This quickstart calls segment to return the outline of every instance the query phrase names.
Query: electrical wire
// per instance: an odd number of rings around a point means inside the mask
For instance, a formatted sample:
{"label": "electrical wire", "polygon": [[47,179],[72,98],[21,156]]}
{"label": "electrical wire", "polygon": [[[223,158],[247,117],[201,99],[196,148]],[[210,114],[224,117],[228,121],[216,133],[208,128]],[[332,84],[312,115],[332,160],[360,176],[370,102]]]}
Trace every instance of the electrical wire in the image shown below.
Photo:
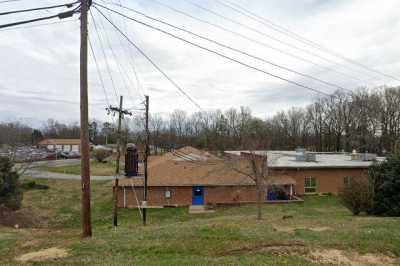
{"label": "electrical wire", "polygon": [[[337,62],[333,60],[315,53],[306,49],[304,49],[291,43],[282,40],[266,33],[255,28],[242,23],[230,18],[223,15],[198,4],[190,0],[183,0],[186,2],[202,10],[212,14],[218,17],[235,24],[247,29],[260,35],[279,43],[291,48],[308,54],[335,65],[341,66],[341,67],[354,72],[357,72],[365,76],[366,76],[366,74],[345,65],[341,65]],[[377,79],[377,77],[374,78]]]}
{"label": "electrical wire", "polygon": [[142,98],[145,98],[145,94],[143,91],[136,68],[134,64],[134,60],[131,57],[129,53],[129,49],[125,46],[121,35],[119,33],[118,36],[119,42],[124,51],[126,58],[131,58],[131,60],[128,60],[128,62],[134,74],[136,82],[136,86],[139,91],[139,95],[140,94]]}
{"label": "electrical wire", "polygon": [[76,10],[70,10],[72,11],[67,11],[59,13],[58,14],[44,17],[41,17],[33,19],[21,21],[10,23],[0,25],[0,29],[10,27],[19,25],[24,24],[35,22],[39,21],[52,19],[55,18],[63,19],[68,17],[72,17],[74,13],[78,13],[77,12]]}
{"label": "electrical wire", "polygon": [[99,32],[97,28],[97,25],[91,11],[90,12],[90,13],[95,31],[96,35],[97,35],[102,53],[105,61],[106,67],[111,83],[115,96],[117,104],[119,99],[115,84],[114,80],[111,73],[111,69],[105,51]]}
{"label": "electrical wire", "polygon": [[8,28],[4,29],[1,29],[0,32],[2,31],[6,31],[22,29],[33,28],[38,27],[51,25],[56,24],[60,24],[70,22],[79,21],[76,19],[73,19],[69,20],[64,20],[53,22],[45,23],[30,25],[23,26],[17,27]]}
{"label": "electrical wire", "polygon": [[[299,41],[303,43],[318,49],[336,57],[340,58],[352,64],[362,68],[368,71],[376,73],[381,75],[395,80],[400,81],[400,78],[376,70],[372,68],[358,62],[352,59],[346,57],[333,50],[313,41],[302,36],[265,18],[247,9],[240,5],[228,0],[224,0],[231,5],[224,3],[220,0],[215,0],[223,5],[259,22],[270,28],[283,34]],[[237,7],[235,8],[229,5]],[[250,14],[251,16],[247,15]]]}
{"label": "electrical wire", "polygon": [[316,62],[311,60],[289,52],[269,44],[253,38],[247,36],[237,31],[234,31],[227,28],[211,22],[194,16],[188,13],[175,8],[171,6],[161,2],[157,0],[151,0],[151,1],[172,11],[200,22],[206,24],[223,31],[239,37],[243,39],[254,43],[267,48],[278,52],[285,55],[310,64],[330,72],[334,72],[338,74],[346,77],[360,82],[364,82],[364,80],[355,76],[349,74],[327,66],[322,65]]}
{"label": "electrical wire", "polygon": [[[135,77],[136,85],[137,92],[140,98],[145,98],[145,95],[141,87],[140,88],[140,83],[136,69],[133,63],[132,64],[133,58],[129,55],[129,51],[126,50],[125,44],[122,38],[121,34],[115,32],[116,35],[117,33],[117,38],[121,47],[123,48],[122,51],[125,55],[125,58],[127,58],[128,64],[128,70],[123,68],[121,64],[121,68],[125,70],[125,74],[129,83],[133,86],[131,87],[134,88],[135,87],[133,79],[129,73],[129,65],[132,70]],[[134,103],[135,102],[134,98],[131,96],[131,97]],[[129,89],[128,92],[131,95]],[[125,23],[125,20],[122,21]],[[124,57],[123,53],[122,56]],[[125,26],[126,28],[126,23]]]}
{"label": "electrical wire", "polygon": [[16,2],[21,1],[23,0],[2,0],[4,1],[0,1],[0,4],[12,2]]}
{"label": "electrical wire", "polygon": [[49,6],[34,8],[18,10],[8,11],[4,12],[0,12],[0,16],[5,15],[7,15],[19,13],[30,12],[35,11],[52,9],[61,7],[65,7],[70,8],[74,5],[78,3],[79,3],[79,1],[75,1],[75,2],[63,4]]}
{"label": "electrical wire", "polygon": [[[119,15],[135,22],[139,24],[157,31],[191,45],[219,56],[228,60],[239,64],[248,68],[252,69],[256,71],[292,84],[323,95],[328,96],[334,96],[319,90],[297,82],[277,75],[271,73],[243,62],[241,61],[218,52],[206,47],[200,45],[188,40],[166,31],[159,28],[143,22],[127,16],[117,11],[112,10],[108,8],[105,8]],[[133,45],[137,47],[116,25],[109,21],[114,27],[118,31]],[[95,5],[96,10],[101,14],[108,20],[108,18],[97,8],[98,4]]]}
{"label": "electrical wire", "polygon": [[89,42],[89,47],[91,51],[92,56],[95,63],[96,68],[97,72],[101,85],[102,86],[106,101],[108,107],[110,104],[109,100],[105,86],[104,81],[101,74],[99,65],[97,61],[96,54],[95,56],[94,49],[92,43],[91,38],[88,38]]}
{"label": "electrical wire", "polygon": [[[128,10],[140,15],[144,16],[144,17],[168,26],[186,33],[217,45],[230,50],[244,55],[265,63],[269,64],[273,66],[295,74],[311,79],[332,87],[342,90],[346,90],[352,92],[351,90],[343,87],[339,85],[321,79],[292,69],[273,62],[261,57],[254,55],[242,50],[235,48],[231,46],[212,39],[183,28],[174,25],[157,18],[152,17],[134,9],[122,5],[118,5],[121,7]],[[98,4],[100,6],[105,7],[105,6]]]}
{"label": "electrical wire", "polygon": [[[123,70],[120,60],[118,60],[117,56],[114,50],[112,45],[108,34],[107,31],[102,22],[102,20],[100,20],[99,24],[103,30],[103,34],[106,44],[111,52],[112,58],[114,62],[117,67],[117,71],[121,77],[122,83],[124,88],[128,91],[128,95],[132,100],[134,102],[133,98],[130,91],[128,84],[129,83],[133,84],[130,79],[128,75]],[[94,15],[92,14],[91,14],[92,16]]]}
{"label": "electrical wire", "polygon": [[[132,70],[135,77],[136,82],[136,86],[139,91],[140,97],[145,98],[145,94],[143,90],[142,86],[139,79],[139,76],[135,67],[133,58],[130,57],[129,51],[124,44],[121,34],[118,34],[118,36],[119,42],[127,58],[131,58],[131,60],[128,60],[128,62]],[[123,20],[123,24],[125,29],[125,32],[127,28],[125,20]],[[119,4],[121,4],[121,1],[119,1]],[[132,62],[133,60],[133,64]]]}
{"label": "electrical wire", "polygon": [[[198,108],[202,110],[201,106],[191,97],[174,81],[150,58],[143,50],[139,47],[123,32],[111,21],[96,7],[98,6],[94,6],[97,11],[117,30],[120,34],[124,36],[126,40],[138,50],[153,66],[176,88],[187,98]],[[116,12],[110,9],[108,9],[111,11]]]}

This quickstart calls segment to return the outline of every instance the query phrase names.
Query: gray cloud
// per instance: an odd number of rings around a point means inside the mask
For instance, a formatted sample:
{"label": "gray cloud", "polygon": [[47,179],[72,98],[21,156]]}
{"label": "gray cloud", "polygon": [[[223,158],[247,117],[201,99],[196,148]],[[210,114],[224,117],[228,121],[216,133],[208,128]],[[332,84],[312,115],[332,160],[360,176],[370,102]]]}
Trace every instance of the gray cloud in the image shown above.
{"label": "gray cloud", "polygon": [[[79,21],[33,28],[0,31],[0,120],[28,118],[32,121],[43,121],[49,118],[71,121],[79,120]],[[314,93],[235,64],[168,37],[112,15],[113,21],[118,25],[172,78],[206,109],[226,109],[230,107],[250,106],[255,114],[264,117],[293,106],[304,106],[317,97]],[[231,0],[275,22],[286,26],[295,32],[329,47],[351,59],[392,75],[400,76],[400,61],[398,57],[398,49],[400,24],[397,11],[400,7],[400,2],[396,0],[377,1],[373,0],[337,1],[311,0],[294,1],[290,0],[260,1]],[[289,38],[226,8],[214,1],[193,1],[274,37],[322,56],[337,63],[330,63],[320,58],[301,52],[196,8],[184,0],[159,0],[191,14],[323,65],[356,77],[355,79],[305,63],[170,11],[150,1],[121,1],[125,4],[152,15],[270,60],[350,89],[361,86],[398,85],[399,82],[355,66]],[[105,119],[106,96],[113,105],[117,102],[119,94],[124,94],[126,106],[137,106],[142,100],[143,93],[150,94],[152,113],[166,113],[179,107],[193,113],[197,109],[141,56],[135,49],[116,33],[96,11],[92,10],[108,60],[105,60],[97,35],[90,20],[90,36],[99,65],[104,85],[103,89],[91,54],[89,64],[91,118]],[[336,89],[287,72],[170,29],[164,26],[158,26],[262,69],[328,93]],[[5,9],[31,7],[33,2],[21,1],[14,4],[3,5]],[[45,13],[12,16],[13,21],[46,14]],[[143,17],[124,11],[131,16],[149,22]],[[0,23],[5,23],[12,19],[2,16]],[[113,81],[108,76],[107,62],[110,67]],[[40,1],[45,4],[63,1]],[[138,75],[138,86],[132,65]]]}

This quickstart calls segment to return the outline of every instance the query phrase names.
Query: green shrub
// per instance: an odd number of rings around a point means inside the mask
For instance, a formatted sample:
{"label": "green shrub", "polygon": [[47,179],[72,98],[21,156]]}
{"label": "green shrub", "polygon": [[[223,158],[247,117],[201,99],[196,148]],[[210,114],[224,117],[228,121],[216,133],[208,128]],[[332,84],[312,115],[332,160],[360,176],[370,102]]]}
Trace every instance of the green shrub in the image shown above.
{"label": "green shrub", "polygon": [[348,208],[354,215],[358,215],[362,212],[370,212],[373,204],[373,188],[371,184],[367,178],[351,178],[341,189],[339,192],[339,198],[344,206]]}
{"label": "green shrub", "polygon": [[99,162],[105,162],[105,159],[111,155],[113,153],[109,150],[105,149],[94,149],[92,153],[93,157]]}
{"label": "green shrub", "polygon": [[400,154],[394,155],[388,157],[386,161],[380,163],[376,163],[370,167],[369,171],[369,175],[373,184],[374,188],[374,196],[373,200],[374,204],[373,208],[371,212],[376,215],[387,216],[400,216]]}
{"label": "green shrub", "polygon": [[20,208],[22,200],[23,194],[19,182],[19,176],[17,172],[13,170],[13,164],[9,158],[0,157],[0,207],[3,206],[12,210],[16,210]]}
{"label": "green shrub", "polygon": [[24,190],[36,189],[45,190],[49,189],[49,186],[41,184],[38,184],[34,181],[28,181],[26,182],[25,182],[21,184],[21,188],[26,189]]}

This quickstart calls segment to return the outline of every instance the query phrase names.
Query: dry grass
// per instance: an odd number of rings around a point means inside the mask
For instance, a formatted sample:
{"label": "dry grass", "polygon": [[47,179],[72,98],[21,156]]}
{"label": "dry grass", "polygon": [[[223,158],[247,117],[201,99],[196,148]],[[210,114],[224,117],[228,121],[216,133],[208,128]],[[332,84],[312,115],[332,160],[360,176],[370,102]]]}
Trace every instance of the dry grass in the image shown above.
{"label": "dry grass", "polygon": [[[47,258],[39,262],[27,259],[26,264],[53,265],[224,265],[316,265],[324,263],[336,263],[340,255],[342,259],[373,265],[375,260],[379,260],[388,265],[398,263],[397,258],[400,254],[400,220],[396,218],[354,217],[338,203],[335,197],[312,197],[306,198],[304,205],[264,205],[263,210],[264,216],[262,222],[255,219],[256,207],[252,205],[228,208],[220,208],[214,213],[190,215],[186,208],[149,210],[149,225],[143,228],[137,210],[121,210],[119,218],[120,225],[115,231],[112,225],[112,207],[111,188],[109,182],[92,182],[92,201],[93,237],[89,239],[80,239],[80,181],[52,181],[40,180],[36,182],[49,185],[49,190],[30,190],[25,195],[23,205],[31,210],[42,219],[39,228],[26,228],[0,227],[0,265],[11,264],[19,264],[23,255],[39,252],[56,247],[69,253],[67,257]],[[284,216],[293,216],[293,219],[283,219]]]}
{"label": "dry grass", "polygon": [[68,256],[68,254],[67,250],[54,247],[34,252],[30,252],[17,257],[15,260],[19,262],[24,262],[22,263],[31,262],[38,262],[51,260],[63,258]]}

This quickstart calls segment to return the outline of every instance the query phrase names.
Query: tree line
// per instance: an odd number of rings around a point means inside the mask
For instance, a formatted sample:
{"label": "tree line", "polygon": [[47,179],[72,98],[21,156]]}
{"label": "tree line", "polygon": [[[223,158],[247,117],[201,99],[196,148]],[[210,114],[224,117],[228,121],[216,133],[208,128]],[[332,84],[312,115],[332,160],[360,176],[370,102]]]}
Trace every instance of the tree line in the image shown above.
{"label": "tree line", "polygon": [[[298,147],[303,147],[313,151],[327,152],[338,151],[345,151],[350,152],[354,149],[360,152],[372,152],[380,154],[391,153],[399,146],[400,134],[400,87],[385,87],[371,90],[365,89],[360,89],[353,92],[337,91],[331,96],[319,97],[312,103],[305,107],[300,108],[296,107],[288,110],[279,112],[271,117],[263,119],[252,116],[250,108],[242,107],[238,109],[232,108],[223,112],[219,110],[198,112],[190,115],[181,110],[176,110],[166,118],[154,114],[150,120],[150,126],[153,145],[160,146],[167,144],[186,144],[213,150],[246,149],[269,149],[292,150]],[[139,129],[142,121],[137,123]]]}
{"label": "tree line", "polygon": [[[399,147],[400,133],[400,87],[384,87],[373,89],[360,89],[353,92],[343,91],[336,91],[333,95],[316,98],[312,103],[304,107],[295,107],[288,110],[279,112],[270,117],[263,119],[253,116],[249,107],[232,108],[228,110],[201,111],[191,114],[181,110],[176,110],[166,116],[151,114],[149,123],[151,136],[151,143],[154,147],[166,149],[184,145],[190,145],[200,148],[218,151],[240,149],[269,149],[292,150],[298,147],[303,147],[313,151],[329,152],[334,151],[345,151],[349,152],[355,149],[360,152],[372,152],[380,154],[390,153]],[[48,137],[59,138],[79,138],[79,123],[65,124],[50,119],[42,127],[34,129],[19,123],[0,123],[0,144],[15,143],[33,144],[42,138]],[[92,142],[100,144],[115,143],[116,137],[115,124],[107,122],[91,121],[90,126],[90,137]],[[139,115],[132,119],[126,119],[123,135],[124,141],[142,144],[144,139],[144,121],[143,116]]]}

